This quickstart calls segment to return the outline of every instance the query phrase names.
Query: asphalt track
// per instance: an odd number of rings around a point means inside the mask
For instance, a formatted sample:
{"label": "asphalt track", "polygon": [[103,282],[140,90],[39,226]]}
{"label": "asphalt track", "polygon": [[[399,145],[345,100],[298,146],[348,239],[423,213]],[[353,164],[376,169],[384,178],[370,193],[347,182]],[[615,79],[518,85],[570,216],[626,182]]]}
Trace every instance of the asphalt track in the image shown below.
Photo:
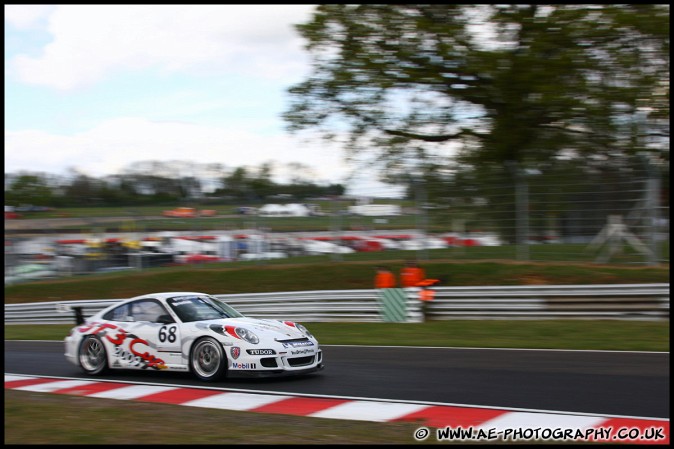
{"label": "asphalt track", "polygon": [[[478,406],[659,418],[669,419],[669,353],[484,349],[322,346],[327,367],[322,373],[307,376],[276,379],[233,379],[211,384],[199,382],[186,373],[131,371],[112,371],[104,379],[135,382],[162,383],[187,386],[202,386],[285,393],[426,402]],[[64,359],[62,342],[5,341],[5,373],[33,375],[86,378],[79,369]]]}

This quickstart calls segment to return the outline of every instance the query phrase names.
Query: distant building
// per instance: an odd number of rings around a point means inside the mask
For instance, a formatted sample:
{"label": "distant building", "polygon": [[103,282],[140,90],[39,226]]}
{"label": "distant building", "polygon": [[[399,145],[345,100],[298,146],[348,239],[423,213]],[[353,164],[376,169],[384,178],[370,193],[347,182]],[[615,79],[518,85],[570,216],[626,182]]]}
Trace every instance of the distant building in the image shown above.
{"label": "distant building", "polygon": [[350,206],[348,210],[350,214],[356,215],[369,216],[394,216],[401,215],[401,208],[399,205],[387,204],[359,204],[361,205]]}

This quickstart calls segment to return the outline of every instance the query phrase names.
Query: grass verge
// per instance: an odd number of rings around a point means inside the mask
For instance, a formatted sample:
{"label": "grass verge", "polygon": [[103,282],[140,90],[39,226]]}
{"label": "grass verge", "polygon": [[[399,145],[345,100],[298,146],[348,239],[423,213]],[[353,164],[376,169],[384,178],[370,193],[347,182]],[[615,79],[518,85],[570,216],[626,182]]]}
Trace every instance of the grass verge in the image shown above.
{"label": "grass verge", "polygon": [[421,425],[413,423],[376,423],[255,413],[246,413],[213,409],[188,408],[176,405],[158,404],[6,390],[5,395],[5,444],[216,444],[225,446],[232,444],[334,444],[338,443],[359,444],[414,444],[413,432]]}
{"label": "grass verge", "polygon": [[[521,320],[489,320],[485,321],[465,320],[419,322],[418,323],[304,323],[323,345],[355,345],[473,347],[549,349],[604,350],[669,351],[669,322],[657,321],[616,321],[554,320],[539,321]],[[73,325],[5,325],[5,340],[62,340]]]}
{"label": "grass verge", "polygon": [[[166,291],[201,291],[214,294],[257,293],[294,291],[372,289],[376,265],[388,265],[396,274],[404,264],[406,255],[398,252],[397,256],[390,254],[390,259],[369,260],[362,258],[375,257],[365,252],[356,259],[340,262],[331,262],[320,256],[288,259],[274,263],[268,262],[224,263],[150,269],[91,275],[5,286],[5,304],[85,299],[120,299],[153,292]],[[639,267],[612,266],[577,263],[528,263],[501,261],[463,261],[447,258],[430,260],[422,263],[428,277],[442,279],[441,286],[538,285],[623,284],[638,283],[669,283],[669,266]]]}

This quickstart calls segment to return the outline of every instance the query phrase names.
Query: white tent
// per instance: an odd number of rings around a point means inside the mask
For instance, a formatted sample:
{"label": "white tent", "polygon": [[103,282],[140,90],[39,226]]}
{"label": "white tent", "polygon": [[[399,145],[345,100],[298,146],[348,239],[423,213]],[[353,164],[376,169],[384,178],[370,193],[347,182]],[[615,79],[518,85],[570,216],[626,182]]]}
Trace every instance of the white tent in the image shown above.
{"label": "white tent", "polygon": [[268,204],[262,207],[258,211],[259,216],[292,216],[299,217],[297,216],[305,217],[311,215],[311,210],[307,207],[301,204],[295,203],[283,205],[275,204]]}

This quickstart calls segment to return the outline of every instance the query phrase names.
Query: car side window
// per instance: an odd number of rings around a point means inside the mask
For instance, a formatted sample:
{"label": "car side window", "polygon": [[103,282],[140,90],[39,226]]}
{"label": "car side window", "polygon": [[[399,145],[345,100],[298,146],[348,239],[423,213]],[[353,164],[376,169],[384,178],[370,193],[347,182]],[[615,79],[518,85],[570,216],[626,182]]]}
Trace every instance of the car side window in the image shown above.
{"label": "car side window", "polygon": [[124,304],[111,310],[103,315],[103,319],[113,321],[119,321],[126,322],[131,321],[129,314],[129,304]]}
{"label": "car side window", "polygon": [[131,315],[136,322],[140,321],[159,322],[160,317],[169,315],[169,314],[165,307],[156,300],[152,299],[144,299],[131,303]]}

